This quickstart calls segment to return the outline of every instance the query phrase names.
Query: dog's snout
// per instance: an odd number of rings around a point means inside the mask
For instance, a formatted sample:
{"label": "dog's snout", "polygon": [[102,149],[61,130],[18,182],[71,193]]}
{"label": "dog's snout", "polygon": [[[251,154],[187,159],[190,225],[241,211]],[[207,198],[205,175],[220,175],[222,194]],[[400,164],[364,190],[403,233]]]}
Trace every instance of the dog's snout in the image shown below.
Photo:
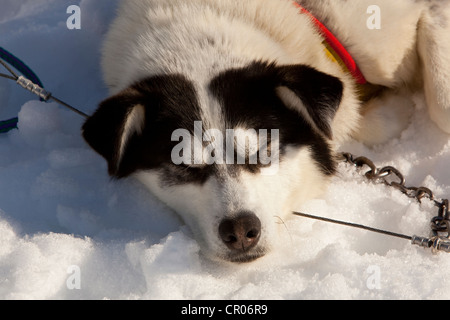
{"label": "dog's snout", "polygon": [[219,226],[219,236],[229,249],[238,252],[245,252],[254,247],[258,243],[261,232],[261,222],[255,214],[247,212],[240,214],[233,218],[222,220]]}

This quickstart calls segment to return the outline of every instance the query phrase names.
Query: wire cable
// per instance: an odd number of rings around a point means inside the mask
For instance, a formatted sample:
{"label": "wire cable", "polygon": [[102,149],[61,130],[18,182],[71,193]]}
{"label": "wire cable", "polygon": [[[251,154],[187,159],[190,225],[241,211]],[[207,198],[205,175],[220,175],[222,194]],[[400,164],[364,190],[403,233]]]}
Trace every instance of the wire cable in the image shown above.
{"label": "wire cable", "polygon": [[380,229],[369,227],[364,225],[347,222],[318,216],[297,212],[293,212],[294,215],[322,221],[341,225],[362,229],[386,235],[400,238],[412,241],[413,237],[406,235],[392,232]]}
{"label": "wire cable", "polygon": [[0,73],[0,77],[6,78],[15,81],[19,85],[25,89],[35,94],[40,97],[44,101],[53,100],[63,106],[83,117],[88,118],[89,116],[85,113],[76,108],[75,108],[56,97],[55,97],[49,92],[43,89],[41,85],[35,83],[29,79],[23,76],[19,76],[11,69],[7,63],[0,58],[0,64],[4,66],[11,74],[11,75]]}

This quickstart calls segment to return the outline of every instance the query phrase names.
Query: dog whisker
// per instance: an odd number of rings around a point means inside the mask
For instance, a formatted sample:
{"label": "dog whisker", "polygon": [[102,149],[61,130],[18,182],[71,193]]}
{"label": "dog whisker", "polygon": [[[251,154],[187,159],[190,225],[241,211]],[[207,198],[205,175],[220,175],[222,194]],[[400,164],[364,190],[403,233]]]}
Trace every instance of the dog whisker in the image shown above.
{"label": "dog whisker", "polygon": [[273,217],[278,218],[279,222],[274,222],[278,224],[283,224],[286,231],[289,236],[291,243],[293,242],[292,236],[288,228],[283,219],[279,216],[276,215]]}

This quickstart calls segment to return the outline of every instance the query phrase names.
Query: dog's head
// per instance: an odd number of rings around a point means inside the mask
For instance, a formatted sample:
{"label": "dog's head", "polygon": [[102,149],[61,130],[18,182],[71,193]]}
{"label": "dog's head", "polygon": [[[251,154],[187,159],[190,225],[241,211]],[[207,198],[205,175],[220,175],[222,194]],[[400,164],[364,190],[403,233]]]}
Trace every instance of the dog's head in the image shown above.
{"label": "dog's head", "polygon": [[292,211],[297,204],[318,195],[336,168],[333,149],[330,143],[333,134],[331,123],[342,99],[343,85],[339,79],[303,65],[278,66],[274,64],[255,62],[245,67],[223,71],[202,85],[181,74],[152,76],[137,82],[127,89],[104,101],[83,126],[83,134],[88,144],[107,160],[110,175],[117,178],[134,175],[158,197],[175,210],[192,230],[203,250],[209,257],[236,262],[251,261],[263,255],[271,249],[276,241],[280,220]]}

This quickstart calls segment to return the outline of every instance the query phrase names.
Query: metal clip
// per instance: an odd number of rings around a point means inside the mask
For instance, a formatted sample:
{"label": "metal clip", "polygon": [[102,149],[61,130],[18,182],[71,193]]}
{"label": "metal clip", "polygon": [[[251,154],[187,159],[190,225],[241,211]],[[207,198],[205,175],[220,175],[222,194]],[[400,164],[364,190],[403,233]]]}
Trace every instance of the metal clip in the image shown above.
{"label": "metal clip", "polygon": [[450,242],[448,238],[436,236],[431,238],[422,237],[414,235],[411,239],[411,244],[420,246],[426,248],[431,248],[433,253],[438,253],[438,251],[443,251],[449,253],[450,253]]}
{"label": "metal clip", "polygon": [[35,94],[45,101],[49,100],[52,94],[39,86],[28,79],[22,76],[19,76],[16,82],[25,89]]}

